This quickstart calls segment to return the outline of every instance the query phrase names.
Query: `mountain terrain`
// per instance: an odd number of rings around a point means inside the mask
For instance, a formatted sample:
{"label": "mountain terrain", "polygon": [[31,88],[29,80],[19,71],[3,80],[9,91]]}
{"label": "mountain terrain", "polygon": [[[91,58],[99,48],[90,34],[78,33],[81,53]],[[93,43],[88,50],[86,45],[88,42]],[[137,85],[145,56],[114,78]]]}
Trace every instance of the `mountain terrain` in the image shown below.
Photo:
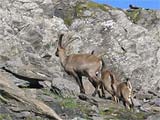
{"label": "mountain terrain", "polygon": [[[100,4],[87,0],[0,0],[0,120],[62,120],[118,120],[156,120],[160,119],[160,10],[154,10],[141,8],[135,9],[129,9],[125,10],[107,5]],[[94,88],[86,77],[83,77],[83,83],[86,91],[86,95],[80,94],[78,85],[73,77],[67,74],[61,66],[59,58],[55,56],[59,37],[62,32],[64,35],[63,44],[72,41],[67,45],[66,50],[67,54],[90,53],[94,50],[94,54],[99,55],[103,54],[102,58],[104,61],[107,69],[111,71],[116,77],[122,81],[129,77],[134,91],[134,111],[127,111],[122,104],[116,104],[110,99],[110,95],[106,92],[107,98],[91,97]]]}

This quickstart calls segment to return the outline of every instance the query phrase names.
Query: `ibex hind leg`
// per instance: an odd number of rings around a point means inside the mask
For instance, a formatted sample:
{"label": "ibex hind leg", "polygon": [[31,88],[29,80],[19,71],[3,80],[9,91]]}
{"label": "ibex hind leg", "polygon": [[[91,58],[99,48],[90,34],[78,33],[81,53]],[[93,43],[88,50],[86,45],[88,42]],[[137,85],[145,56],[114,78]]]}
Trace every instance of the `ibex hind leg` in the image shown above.
{"label": "ibex hind leg", "polygon": [[132,106],[131,108],[131,104],[129,100],[125,100],[124,103],[126,109],[131,110]]}
{"label": "ibex hind leg", "polygon": [[100,98],[106,98],[105,94],[105,90],[102,82],[100,82],[98,89],[98,94]]}
{"label": "ibex hind leg", "polygon": [[[101,83],[99,82],[98,78],[95,76],[94,77],[91,77],[89,79],[92,84],[94,86],[95,89],[92,95],[93,97],[96,96],[97,93],[99,94],[98,89],[99,88],[99,84]],[[100,95],[99,96],[100,96]]]}
{"label": "ibex hind leg", "polygon": [[130,98],[130,105],[129,105],[131,110],[134,111],[134,107],[133,98]]}

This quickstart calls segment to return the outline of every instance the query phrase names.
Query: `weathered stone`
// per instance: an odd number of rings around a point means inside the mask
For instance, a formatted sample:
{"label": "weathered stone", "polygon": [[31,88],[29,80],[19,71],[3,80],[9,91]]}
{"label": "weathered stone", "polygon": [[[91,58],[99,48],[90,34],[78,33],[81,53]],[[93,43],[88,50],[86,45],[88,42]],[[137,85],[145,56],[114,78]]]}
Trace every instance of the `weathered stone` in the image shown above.
{"label": "weathered stone", "polygon": [[[1,99],[2,99],[4,103],[9,104],[7,103],[12,104],[16,103],[15,104],[13,107],[12,105],[10,110],[12,110],[16,111],[17,108],[17,113],[19,110],[19,112],[22,111],[26,110],[31,111],[34,113],[43,115],[47,115],[48,117],[55,118],[58,120],[62,120],[55,112],[55,111],[51,109],[51,108],[46,105],[41,101],[31,97],[26,94],[25,93],[22,89],[18,88],[14,83],[6,78],[3,73],[0,73],[0,83],[1,89],[0,87],[1,95]],[[24,113],[24,115],[29,115],[25,113]],[[4,99],[7,97],[9,99]],[[14,109],[15,107],[16,109]]]}
{"label": "weathered stone", "polygon": [[[36,87],[41,85],[49,88],[52,80],[52,90],[55,92],[61,92],[64,96],[79,95],[79,87],[76,82],[75,79],[70,76],[66,78],[64,74],[66,74],[62,68],[58,59],[55,55],[59,33],[64,33],[65,35],[66,41],[62,41],[63,43],[67,42],[70,37],[73,41],[66,47],[67,55],[74,53],[91,53],[92,50],[95,50],[95,54],[105,53],[103,59],[108,69],[114,72],[118,78],[123,79],[126,77],[130,77],[132,85],[134,90],[144,91],[145,92],[135,94],[136,98],[136,106],[140,106],[144,107],[144,111],[149,111],[150,105],[155,105],[159,106],[159,101],[152,99],[160,96],[160,64],[160,51],[159,47],[160,45],[159,41],[160,31],[160,12],[157,10],[152,10],[138,9],[138,11],[133,11],[128,14],[127,11],[93,3],[87,0],[11,0],[0,0],[0,68],[4,67],[8,68],[9,72],[1,70],[9,81],[13,81],[12,86],[30,87],[31,82],[34,87]],[[101,99],[97,102],[90,98],[84,97],[89,103],[101,106],[106,107],[112,103],[110,100],[104,100],[102,104]],[[83,82],[87,95],[93,94],[94,88],[88,80],[88,78],[83,78]],[[27,92],[31,97],[36,98],[36,92],[33,90]],[[17,94],[25,94],[19,90]],[[15,74],[22,76],[17,78]],[[47,101],[47,97],[44,97],[44,101]],[[2,99],[5,103],[8,99]],[[50,97],[48,102],[53,100]],[[153,90],[148,94],[148,90]],[[143,104],[148,104],[147,106],[143,106]],[[28,114],[24,112],[24,116]],[[23,111],[26,108],[22,108]],[[7,112],[8,107],[5,111]]]}
{"label": "weathered stone", "polygon": [[160,114],[156,114],[158,115],[153,115],[149,116],[146,120],[160,120]]}
{"label": "weathered stone", "polygon": [[52,88],[52,91],[56,93],[64,96],[73,95],[73,96],[79,94],[79,87],[77,83],[72,80],[73,81],[69,80],[60,78],[54,78],[52,82],[52,86],[51,84]]}
{"label": "weathered stone", "polygon": [[152,100],[151,99],[151,104],[153,104],[160,107],[160,98],[156,98]]}
{"label": "weathered stone", "polygon": [[140,107],[142,105],[142,101],[141,101],[137,99],[133,99],[134,106],[136,107]]}

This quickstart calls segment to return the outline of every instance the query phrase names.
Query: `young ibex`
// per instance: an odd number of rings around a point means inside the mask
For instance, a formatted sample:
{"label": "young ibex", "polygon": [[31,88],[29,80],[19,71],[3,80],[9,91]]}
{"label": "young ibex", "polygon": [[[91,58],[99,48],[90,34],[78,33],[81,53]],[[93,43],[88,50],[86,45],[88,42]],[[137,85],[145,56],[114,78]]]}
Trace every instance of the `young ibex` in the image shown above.
{"label": "young ibex", "polygon": [[[102,91],[101,96],[105,97],[105,93],[104,90],[105,90],[110,94],[112,95],[113,100],[117,101],[114,99],[116,99],[114,95],[114,90],[112,85],[113,81],[111,80],[115,80],[114,75],[108,70],[103,70],[101,74],[101,82],[100,87]],[[115,87],[115,84],[119,83],[118,82],[118,80],[114,85]]]}
{"label": "young ibex", "polygon": [[100,78],[98,77],[101,73],[101,70],[103,66],[103,60],[95,55],[87,54],[72,54],[67,56],[66,53],[65,46],[62,45],[62,39],[64,35],[62,34],[61,34],[59,39],[58,44],[57,50],[55,54],[56,56],[60,58],[60,61],[62,66],[67,73],[73,76],[76,80],[80,88],[80,92],[83,93],[85,93],[85,90],[82,81],[82,76],[86,76],[95,88],[95,90],[93,94],[91,95],[95,96],[98,92],[98,87],[100,82]]}
{"label": "young ibex", "polygon": [[122,101],[125,107],[129,109],[133,108],[134,104],[133,103],[132,91],[132,87],[130,82],[128,78],[126,81],[127,82],[121,82],[115,78],[115,77],[110,71],[106,70],[105,69],[102,73],[101,86],[100,86],[102,90],[102,95],[100,95],[104,97],[105,95],[104,90],[108,91],[112,96],[114,101],[118,103],[119,103],[119,100],[123,100]]}
{"label": "young ibex", "polygon": [[[127,77],[126,82],[121,82],[117,87],[117,91],[115,91],[115,96],[118,97],[117,101],[118,103],[120,98],[121,99],[123,103],[124,106],[128,109],[130,109],[134,107],[133,100],[133,92],[131,84],[128,78]],[[114,87],[113,88],[114,90]]]}

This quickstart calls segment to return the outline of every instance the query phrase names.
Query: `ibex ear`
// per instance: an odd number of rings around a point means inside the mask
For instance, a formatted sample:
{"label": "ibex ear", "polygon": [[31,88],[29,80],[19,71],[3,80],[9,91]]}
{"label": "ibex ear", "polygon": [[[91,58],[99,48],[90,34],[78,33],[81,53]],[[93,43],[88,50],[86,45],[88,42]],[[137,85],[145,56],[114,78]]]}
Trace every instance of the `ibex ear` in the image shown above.
{"label": "ibex ear", "polygon": [[91,55],[93,55],[95,51],[93,50],[92,49]]}
{"label": "ibex ear", "polygon": [[130,81],[129,78],[126,78],[126,82],[128,87],[131,89],[132,89],[132,86]]}
{"label": "ibex ear", "polygon": [[62,45],[62,39],[64,35],[65,34],[60,34],[58,44],[60,47],[64,47]]}

